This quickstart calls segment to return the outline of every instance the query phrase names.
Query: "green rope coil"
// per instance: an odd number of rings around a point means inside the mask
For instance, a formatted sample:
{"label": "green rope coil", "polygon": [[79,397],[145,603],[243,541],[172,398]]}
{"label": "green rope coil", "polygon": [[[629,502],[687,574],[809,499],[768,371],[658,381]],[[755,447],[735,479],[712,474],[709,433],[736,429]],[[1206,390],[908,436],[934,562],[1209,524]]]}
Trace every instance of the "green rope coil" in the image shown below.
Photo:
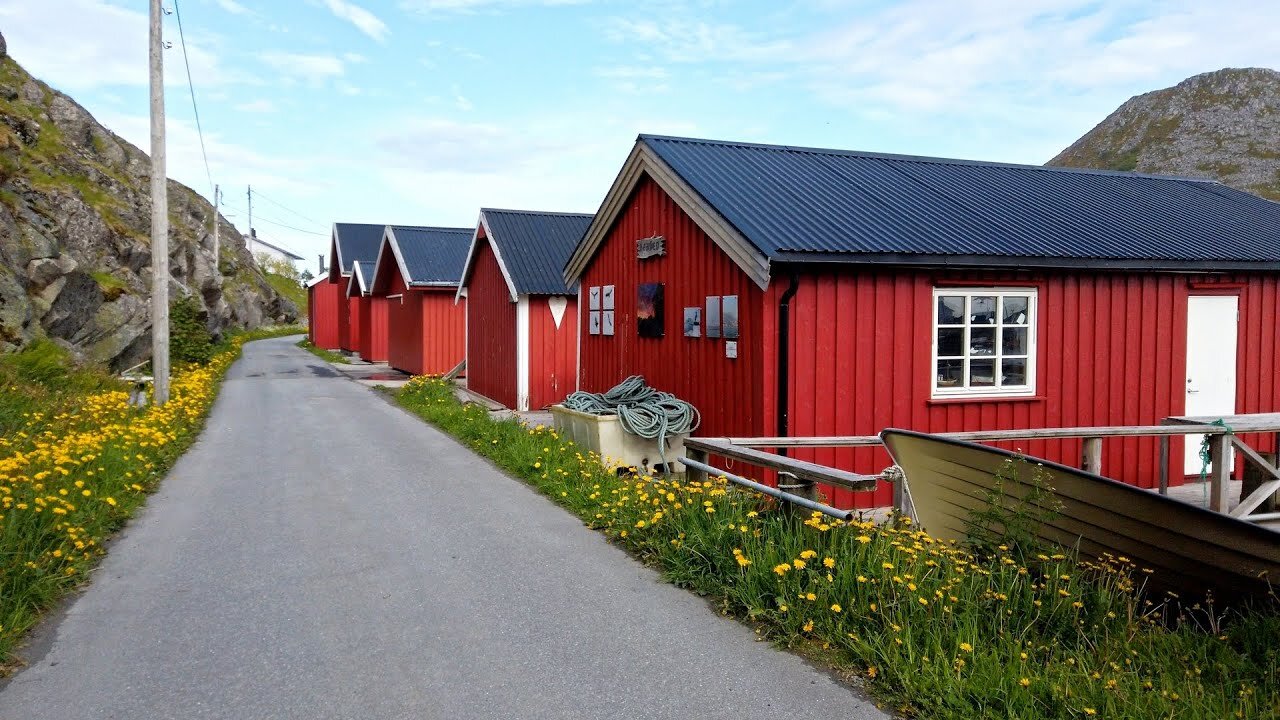
{"label": "green rope coil", "polygon": [[[1199,449],[1199,456],[1202,462],[1202,466],[1199,475],[1202,491],[1202,495],[1203,503],[1206,508],[1209,504],[1207,478],[1207,473],[1211,463],[1211,436],[1207,434],[1202,437],[1201,445]],[[1208,424],[1222,426],[1228,434],[1234,434],[1234,430],[1226,423],[1224,419],[1220,418]]]}
{"label": "green rope coil", "polygon": [[615,387],[603,393],[579,391],[570,394],[563,403],[565,408],[595,415],[616,415],[624,431],[646,439],[657,439],[663,465],[669,468],[665,453],[669,445],[668,436],[694,432],[700,423],[700,415],[693,405],[669,393],[657,390],[647,385],[642,376],[630,376]]}

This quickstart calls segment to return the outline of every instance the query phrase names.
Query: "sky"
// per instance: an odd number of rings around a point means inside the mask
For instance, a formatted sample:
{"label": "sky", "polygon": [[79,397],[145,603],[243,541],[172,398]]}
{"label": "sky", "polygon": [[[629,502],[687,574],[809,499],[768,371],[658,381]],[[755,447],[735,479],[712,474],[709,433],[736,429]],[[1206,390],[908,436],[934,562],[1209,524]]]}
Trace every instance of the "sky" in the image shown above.
{"label": "sky", "polygon": [[[224,214],[243,231],[248,229],[247,187],[254,188],[254,224],[260,236],[306,257],[309,269],[326,250],[334,221],[473,227],[481,207],[595,212],[640,132],[646,133],[1037,164],[1044,163],[1134,95],[1169,86],[1191,75],[1227,67],[1280,67],[1280,3],[1269,0],[904,0],[897,2],[847,0],[261,0],[165,0],[166,8],[180,11],[184,42],[174,13],[165,17],[165,64],[169,175],[211,198],[210,178],[224,190]],[[77,100],[109,128],[143,149],[149,148],[146,0],[0,0],[0,26],[11,54],[33,74]],[[206,173],[184,62],[184,43],[209,163]]]}

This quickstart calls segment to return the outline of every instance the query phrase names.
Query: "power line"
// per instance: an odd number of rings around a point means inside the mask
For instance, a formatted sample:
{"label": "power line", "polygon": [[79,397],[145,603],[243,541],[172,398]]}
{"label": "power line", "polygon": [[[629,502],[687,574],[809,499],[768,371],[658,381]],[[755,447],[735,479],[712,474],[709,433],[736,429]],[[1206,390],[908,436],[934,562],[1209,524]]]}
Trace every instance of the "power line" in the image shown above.
{"label": "power line", "polygon": [[294,210],[262,194],[261,191],[255,191],[254,194],[257,198],[264,200],[294,215],[306,221],[319,224],[316,220]]}
{"label": "power line", "polygon": [[178,0],[174,0],[174,13],[177,20],[183,56],[193,109],[202,155],[211,192],[216,192],[213,182],[200,120],[185,41]]}
{"label": "power line", "polygon": [[328,237],[330,233],[324,233],[303,229],[264,217],[260,215],[256,215],[255,220],[265,222],[283,228],[312,235],[324,237]]}

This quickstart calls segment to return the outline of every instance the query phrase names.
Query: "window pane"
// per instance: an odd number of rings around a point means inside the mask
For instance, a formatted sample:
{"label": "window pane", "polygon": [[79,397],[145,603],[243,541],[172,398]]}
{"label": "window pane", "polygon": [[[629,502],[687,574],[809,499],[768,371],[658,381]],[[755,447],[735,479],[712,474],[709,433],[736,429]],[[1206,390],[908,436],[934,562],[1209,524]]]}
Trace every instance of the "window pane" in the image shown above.
{"label": "window pane", "polygon": [[1021,386],[1027,384],[1026,366],[1027,360],[1023,358],[1017,359],[1004,359],[1002,362],[1002,379],[1001,384],[1005,386]]}
{"label": "window pane", "polygon": [[970,321],[974,324],[996,324],[996,297],[992,296],[974,296],[971,301],[971,308]]}
{"label": "window pane", "polygon": [[963,379],[963,360],[939,360],[937,364],[937,387],[942,388],[956,387],[962,385]]}
{"label": "window pane", "polygon": [[939,328],[938,333],[938,342],[937,355],[940,357],[955,357],[964,355],[963,344],[964,328],[960,327],[953,328]]}
{"label": "window pane", "polygon": [[964,304],[965,298],[962,296],[940,296],[938,299],[938,325],[952,325],[964,323]]}
{"label": "window pane", "polygon": [[1024,325],[1028,323],[1028,314],[1027,310],[1029,304],[1028,297],[1024,296],[1005,296],[1002,301],[1002,316],[1004,324],[1009,324]]}
{"label": "window pane", "polygon": [[969,383],[970,387],[987,387],[994,386],[995,382],[994,378],[995,360],[991,359],[984,360],[972,360],[970,363],[970,378]]}
{"label": "window pane", "polygon": [[988,327],[975,327],[970,329],[970,338],[969,349],[971,355],[986,356],[995,355],[995,347],[996,329]]}
{"label": "window pane", "polygon": [[1028,328],[1024,327],[1012,328],[1005,327],[1002,331],[1002,353],[1006,355],[1024,355],[1028,354]]}

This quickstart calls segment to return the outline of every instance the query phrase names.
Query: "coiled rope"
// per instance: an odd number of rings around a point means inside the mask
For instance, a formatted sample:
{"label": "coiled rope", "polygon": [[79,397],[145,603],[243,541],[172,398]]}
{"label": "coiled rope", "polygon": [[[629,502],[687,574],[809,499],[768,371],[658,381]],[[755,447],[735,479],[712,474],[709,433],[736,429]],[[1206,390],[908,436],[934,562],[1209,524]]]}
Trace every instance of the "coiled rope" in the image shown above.
{"label": "coiled rope", "polygon": [[643,377],[638,375],[629,377],[613,388],[603,393],[579,391],[570,394],[563,403],[566,408],[595,415],[616,415],[624,431],[644,438],[658,440],[659,452],[665,468],[670,469],[665,453],[669,445],[668,436],[693,432],[700,425],[700,415],[693,405],[669,393],[657,390],[647,385]]}

